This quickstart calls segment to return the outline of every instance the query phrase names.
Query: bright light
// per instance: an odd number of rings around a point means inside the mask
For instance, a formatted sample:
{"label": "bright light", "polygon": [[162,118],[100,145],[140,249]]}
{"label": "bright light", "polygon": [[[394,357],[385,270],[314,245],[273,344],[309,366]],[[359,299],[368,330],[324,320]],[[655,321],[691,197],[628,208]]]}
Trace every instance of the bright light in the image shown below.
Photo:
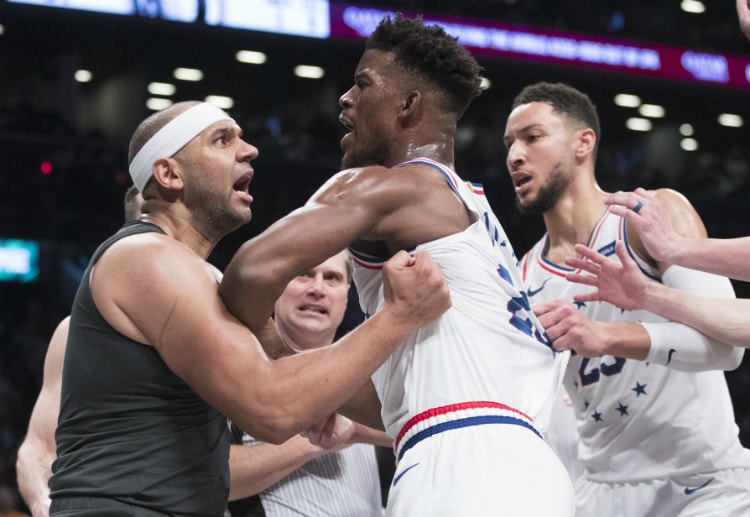
{"label": "bright light", "polygon": [[230,97],[218,95],[210,95],[205,98],[206,102],[224,110],[231,109],[234,105],[234,100]]}
{"label": "bright light", "polygon": [[267,58],[266,54],[257,51],[243,50],[239,50],[236,54],[236,60],[241,63],[254,64],[260,65],[266,62]]}
{"label": "bright light", "polygon": [[642,131],[644,132],[652,130],[652,123],[647,119],[634,117],[630,118],[626,121],[626,127],[631,130],[636,131]]}
{"label": "bright light", "polygon": [[147,88],[148,92],[153,95],[165,96],[169,96],[174,95],[176,91],[176,86],[170,83],[158,82],[151,82]]}
{"label": "bright light", "polygon": [[178,68],[174,70],[173,74],[176,79],[186,81],[191,81],[195,82],[203,80],[203,73],[200,69],[186,68]]}
{"label": "bright light", "polygon": [[617,94],[614,98],[614,103],[619,106],[624,107],[628,107],[633,108],[638,107],[641,103],[641,99],[637,95],[627,94]]}
{"label": "bright light", "polygon": [[155,111],[159,111],[168,107],[174,103],[170,99],[158,98],[150,98],[146,100],[146,105],[149,110]]}
{"label": "bright light", "polygon": [[693,138],[685,138],[681,140],[680,145],[682,149],[689,152],[696,151],[698,148],[698,141]]}
{"label": "bright light", "polygon": [[681,125],[680,124],[679,131],[682,136],[688,137],[693,135],[694,133],[694,129],[692,125],[688,123],[685,123]]}
{"label": "bright light", "polygon": [[487,78],[482,76],[480,84],[480,89],[483,91],[488,90],[492,86],[492,82]]}
{"label": "bright light", "polygon": [[665,113],[665,109],[661,106],[652,104],[642,104],[639,108],[639,112],[642,116],[646,117],[655,118],[660,118],[664,117]]}
{"label": "bright light", "polygon": [[718,120],[719,124],[726,127],[733,127],[735,128],[742,127],[744,123],[742,117],[736,114],[723,113],[719,115]]}
{"label": "bright light", "polygon": [[308,65],[299,65],[294,68],[294,74],[298,77],[302,78],[315,79],[321,79],[324,75],[324,71],[321,67]]}
{"label": "bright light", "polygon": [[74,73],[74,77],[77,82],[82,83],[86,83],[91,81],[93,77],[91,71],[83,69],[79,69]]}
{"label": "bright light", "polygon": [[700,14],[705,12],[705,6],[702,1],[696,0],[682,0],[680,7],[684,12],[694,14]]}

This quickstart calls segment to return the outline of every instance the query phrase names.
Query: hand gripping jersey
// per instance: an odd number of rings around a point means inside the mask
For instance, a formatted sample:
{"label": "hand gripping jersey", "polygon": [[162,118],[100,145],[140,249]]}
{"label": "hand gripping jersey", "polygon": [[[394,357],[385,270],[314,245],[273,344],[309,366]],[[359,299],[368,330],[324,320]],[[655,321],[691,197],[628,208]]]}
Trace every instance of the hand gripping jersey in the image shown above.
{"label": "hand gripping jersey", "polygon": [[[510,485],[501,481],[496,471],[512,472],[515,464],[510,459],[514,442],[503,442],[504,427],[523,434],[526,461],[535,466],[542,486],[548,479],[547,463],[537,463],[537,447],[554,457],[548,445],[540,438],[560,389],[567,355],[554,352],[529,306],[511,245],[479,186],[466,183],[444,165],[425,159],[409,162],[432,166],[444,175],[449,185],[477,220],[465,230],[418,246],[415,251],[426,250],[440,266],[451,291],[452,307],[436,321],[413,334],[372,377],[382,405],[382,415],[386,431],[395,441],[398,463],[435,469],[421,475],[425,481],[404,498],[421,497],[428,506],[395,509],[397,515],[434,515],[435,498],[462,500],[455,511],[450,509],[451,501],[445,501],[444,514],[483,515],[499,511],[498,498],[510,505],[525,495],[502,492]],[[364,313],[373,315],[383,302],[381,269],[383,262],[352,249],[354,260],[353,276]],[[427,456],[444,458],[454,467],[445,469],[415,455],[406,461],[412,448],[426,442],[437,448]],[[468,497],[457,484],[446,480],[458,473],[477,482]],[[412,473],[397,470],[389,501],[390,510],[394,487]],[[469,429],[472,436],[453,447],[455,436],[468,436],[452,432]],[[557,499],[558,508],[545,515],[567,515],[566,504]],[[567,475],[558,459],[550,470],[560,474],[568,485]],[[482,494],[482,487],[488,477],[494,479],[490,494]],[[506,507],[507,515],[514,515],[518,505]],[[557,476],[549,481],[559,487]]]}
{"label": "hand gripping jersey", "polygon": [[[690,373],[643,361],[606,356],[588,359],[574,354],[570,359],[564,381],[565,387],[574,403],[580,437],[579,455],[588,479],[600,482],[621,483],[680,476],[728,468],[749,466],[748,452],[740,446],[730,398],[723,372],[719,370]],[[520,264],[531,302],[562,298],[572,302],[575,294],[589,292],[591,287],[566,281],[565,274],[573,270],[547,261],[542,254],[548,240],[546,234],[523,258]],[[617,258],[614,252],[616,240],[624,240],[629,253],[648,276],[658,279],[660,274],[634,254],[628,245],[624,219],[607,211],[594,229],[588,245],[603,254]],[[663,318],[645,311],[626,311],[605,302],[585,302],[576,305],[586,316],[596,321],[663,322]]]}

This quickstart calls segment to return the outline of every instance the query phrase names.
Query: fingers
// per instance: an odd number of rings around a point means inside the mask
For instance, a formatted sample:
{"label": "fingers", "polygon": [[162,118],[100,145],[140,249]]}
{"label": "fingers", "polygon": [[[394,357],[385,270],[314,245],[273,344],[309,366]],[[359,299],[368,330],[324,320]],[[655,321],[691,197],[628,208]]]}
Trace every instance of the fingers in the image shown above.
{"label": "fingers", "polygon": [[655,195],[645,189],[639,187],[631,192],[617,192],[609,195],[603,202],[609,206],[612,213],[625,217],[630,220],[635,214],[639,214],[641,210],[655,200]]}
{"label": "fingers", "polygon": [[576,273],[567,273],[566,276],[566,280],[576,283],[592,286],[597,286],[598,282],[597,277],[590,274],[585,275]]}
{"label": "fingers", "polygon": [[384,266],[390,268],[406,268],[413,267],[416,262],[416,258],[402,249],[395,254],[391,258]]}

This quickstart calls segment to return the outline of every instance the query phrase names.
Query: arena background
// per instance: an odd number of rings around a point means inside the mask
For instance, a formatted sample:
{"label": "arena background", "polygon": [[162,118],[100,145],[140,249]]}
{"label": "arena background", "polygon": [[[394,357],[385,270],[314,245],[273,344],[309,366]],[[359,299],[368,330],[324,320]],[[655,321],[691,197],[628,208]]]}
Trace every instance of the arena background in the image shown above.
{"label": "arena background", "polygon": [[[302,203],[339,166],[341,127],[337,121],[339,95],[348,89],[365,40],[353,30],[383,12],[424,13],[457,27],[489,27],[488,32],[465,33],[515,35],[522,43],[510,50],[471,47],[491,84],[464,115],[457,140],[456,165],[462,177],[482,183],[519,256],[541,236],[544,227],[540,218],[520,215],[516,211],[501,138],[512,97],[525,85],[540,80],[567,82],[587,92],[599,108],[603,131],[597,170],[600,184],[607,190],[668,187],[684,192],[704,219],[711,237],[732,237],[750,234],[750,167],[748,163],[750,78],[750,43],[740,34],[733,1],[705,1],[705,13],[685,12],[697,3],[690,0],[520,0],[422,1],[416,0],[331,3],[329,20],[340,24],[328,37],[313,36],[322,24],[313,17],[323,0],[241,0],[260,13],[276,13],[282,33],[206,23],[231,14],[233,1],[108,0],[127,14],[92,13],[80,8],[98,5],[92,0],[0,1],[0,429],[0,483],[15,492],[15,452],[25,432],[30,410],[39,390],[46,344],[57,322],[66,315],[82,271],[93,249],[122,223],[122,197],[130,182],[127,173],[127,142],[137,123],[149,114],[148,99],[186,100],[221,94],[234,100],[228,110],[244,128],[246,139],[261,149],[250,190],[255,198],[253,222],[224,239],[209,259],[221,269],[238,246]],[[540,41],[591,43],[603,52],[659,50],[662,68],[639,68],[628,61],[564,59],[566,48],[556,53],[533,46]],[[741,368],[727,374],[744,445],[750,446],[750,360],[746,358]],[[638,95],[643,103],[663,106],[664,116],[650,119],[651,131],[633,131],[625,125],[639,110],[615,105],[616,94]],[[38,273],[11,271],[20,240],[38,245]],[[202,70],[202,81],[177,81],[172,72],[178,67]],[[295,77],[294,68],[300,64],[321,67],[324,75],[318,79]],[[235,56],[240,49],[265,53],[263,64],[240,63]],[[155,81],[175,86],[172,95],[150,94],[147,86]],[[741,127],[720,126],[718,118],[721,113],[745,117]],[[738,296],[750,297],[750,288],[743,282],[734,282]],[[289,26],[281,24],[284,9],[295,11]],[[79,69],[91,72],[88,83],[75,78]],[[350,326],[361,316],[353,309],[347,321]],[[681,65],[693,74],[675,72]]]}

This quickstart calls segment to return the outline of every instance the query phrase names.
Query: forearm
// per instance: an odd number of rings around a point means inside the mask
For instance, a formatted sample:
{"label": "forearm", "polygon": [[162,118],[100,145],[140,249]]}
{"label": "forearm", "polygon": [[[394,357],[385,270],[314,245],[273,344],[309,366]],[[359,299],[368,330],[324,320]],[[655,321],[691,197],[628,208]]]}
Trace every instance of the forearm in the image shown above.
{"label": "forearm", "polygon": [[696,296],[655,283],[648,288],[645,309],[658,314],[667,319],[688,325],[705,334],[725,343],[740,347],[750,347],[750,324],[748,324],[748,315],[750,315],[750,300],[742,299],[708,298]]}
{"label": "forearm", "polygon": [[[684,371],[730,370],[736,368],[742,360],[743,351],[712,333],[696,329],[693,320],[666,316],[664,312],[672,310],[668,305],[673,302],[684,303],[674,297],[692,298],[722,298],[728,301],[735,300],[734,289],[727,278],[677,266],[671,266],[662,275],[663,285],[650,286],[646,298],[656,297],[646,302],[649,310],[673,321],[662,323],[654,323],[644,324],[651,337],[652,346],[647,360]],[[724,324],[723,318],[718,318],[716,326]],[[696,308],[705,305],[700,303]]]}
{"label": "forearm", "polygon": [[381,413],[382,407],[376,391],[371,380],[364,383],[354,396],[349,399],[345,405],[340,408],[338,412],[356,422],[375,429],[383,430],[383,425]]}
{"label": "forearm", "polygon": [[263,443],[252,445],[232,445],[230,449],[229,463],[230,473],[230,489],[229,500],[232,501],[255,495],[280,481],[309,461],[327,452],[314,445],[306,438],[296,435],[285,442],[278,445]]}
{"label": "forearm", "polygon": [[51,473],[51,465],[56,456],[45,453],[39,443],[27,437],[19,448],[17,453],[16,472],[18,488],[23,500],[31,511],[33,517],[49,517],[50,493],[48,483]]}
{"label": "forearm", "polygon": [[750,236],[730,239],[693,239],[685,238],[677,240],[666,261],[687,268],[703,271],[738,280],[750,281],[750,270],[747,266],[747,261],[750,256]]}
{"label": "forearm", "polygon": [[393,447],[393,440],[382,430],[369,427],[355,422],[356,428],[355,433],[351,441],[353,443],[361,443],[368,444],[390,448]]}
{"label": "forearm", "polygon": [[338,410],[369,378],[397,347],[401,345],[416,328],[385,308],[374,315],[335,344],[305,353],[282,358],[265,364],[260,378],[255,379],[257,388],[252,405],[258,411],[249,411],[246,405],[248,401],[242,396],[236,398],[237,407],[225,412],[239,426],[257,438],[267,442],[280,443]]}
{"label": "forearm", "polygon": [[606,355],[623,358],[639,360],[643,360],[647,357],[650,347],[650,338],[643,326],[637,323],[629,322],[598,322],[604,329],[602,333],[604,346],[602,350],[597,355],[601,356]]}

